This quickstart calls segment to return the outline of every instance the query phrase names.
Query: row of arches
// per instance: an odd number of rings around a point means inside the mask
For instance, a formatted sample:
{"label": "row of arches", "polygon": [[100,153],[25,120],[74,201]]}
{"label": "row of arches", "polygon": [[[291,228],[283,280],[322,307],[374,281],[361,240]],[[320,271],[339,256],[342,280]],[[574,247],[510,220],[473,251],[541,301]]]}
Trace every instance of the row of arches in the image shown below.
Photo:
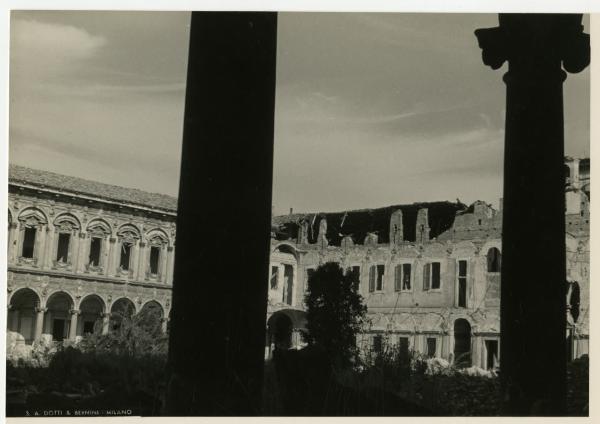
{"label": "row of arches", "polygon": [[8,329],[14,343],[21,344],[30,344],[35,340],[43,338],[50,341],[62,341],[67,339],[75,341],[88,334],[106,333],[111,329],[117,329],[124,318],[130,318],[137,313],[144,311],[153,319],[165,322],[165,315],[163,307],[159,302],[152,300],[145,303],[138,309],[131,299],[124,297],[117,299],[108,307],[103,299],[95,294],[86,295],[76,304],[71,295],[63,291],[54,292],[44,301],[33,289],[23,288],[16,291],[9,299]]}
{"label": "row of arches", "polygon": [[[302,333],[306,332],[306,315],[303,311],[288,309],[277,311],[271,315],[267,321],[266,347],[265,358],[270,358],[274,349],[297,349],[304,345],[302,338]],[[453,321],[451,334],[453,339],[452,348],[449,353],[454,364],[460,367],[468,367],[473,364],[472,339],[473,329],[468,319],[458,318]],[[420,350],[429,357],[439,356],[440,349],[438,337],[431,337],[425,334]],[[492,368],[498,364],[498,354],[497,345],[489,344],[485,360],[487,368]],[[382,333],[373,333],[371,349],[382,349]],[[399,344],[403,342],[406,337],[399,337]]]}

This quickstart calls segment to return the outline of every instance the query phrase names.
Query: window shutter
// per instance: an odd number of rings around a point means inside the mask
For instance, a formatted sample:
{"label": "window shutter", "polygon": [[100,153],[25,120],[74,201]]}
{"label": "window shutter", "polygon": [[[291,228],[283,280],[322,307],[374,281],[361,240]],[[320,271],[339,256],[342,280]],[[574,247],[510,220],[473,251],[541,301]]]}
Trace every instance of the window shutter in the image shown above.
{"label": "window shutter", "polygon": [[400,291],[402,286],[401,287],[402,281],[402,266],[398,264],[395,268],[395,274],[394,287],[395,291]]}
{"label": "window shutter", "polygon": [[376,270],[375,266],[371,266],[369,272],[369,292],[374,292],[375,288],[375,284]]}
{"label": "window shutter", "polygon": [[429,290],[430,286],[430,278],[431,264],[427,263],[429,264],[424,265],[423,278],[423,290]]}
{"label": "window shutter", "polygon": [[271,269],[271,281],[270,283],[271,289],[277,289],[278,283],[278,267],[274,266],[272,266]]}

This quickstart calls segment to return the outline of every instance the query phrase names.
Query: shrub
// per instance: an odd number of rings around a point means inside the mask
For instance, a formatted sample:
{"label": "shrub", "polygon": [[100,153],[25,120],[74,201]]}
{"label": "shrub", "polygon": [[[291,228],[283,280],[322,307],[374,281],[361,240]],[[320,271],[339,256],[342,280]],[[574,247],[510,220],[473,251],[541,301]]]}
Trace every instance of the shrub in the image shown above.
{"label": "shrub", "polygon": [[162,322],[160,312],[151,308],[147,308],[132,316],[125,314],[119,314],[116,319],[111,322],[111,327],[107,334],[101,334],[100,328],[101,322],[97,323],[94,334],[86,335],[77,346],[81,350],[85,352],[96,352],[113,353],[119,355],[141,356],[148,355],[166,355],[168,348],[168,335],[162,332]]}
{"label": "shrub", "polygon": [[584,355],[579,358],[572,361],[567,365],[567,408],[569,416],[589,416],[589,359],[588,355]]}
{"label": "shrub", "polygon": [[473,367],[462,369],[441,358],[430,358],[416,351],[403,352],[396,346],[386,346],[383,351],[377,354],[370,352],[366,355],[362,371],[358,380],[353,383],[360,388],[374,387],[397,394],[404,398],[417,403],[440,415],[457,416],[488,416],[499,415],[499,380],[494,373]]}

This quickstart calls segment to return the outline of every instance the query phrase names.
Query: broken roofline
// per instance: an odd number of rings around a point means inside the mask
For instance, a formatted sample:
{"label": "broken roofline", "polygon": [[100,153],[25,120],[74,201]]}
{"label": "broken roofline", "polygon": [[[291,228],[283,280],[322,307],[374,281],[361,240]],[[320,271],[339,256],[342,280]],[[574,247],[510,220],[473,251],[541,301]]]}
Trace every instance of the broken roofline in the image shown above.
{"label": "broken roofline", "polygon": [[[412,242],[417,241],[417,225],[424,234],[419,234],[420,238],[431,239],[435,238],[452,227],[456,216],[463,214],[479,205],[488,208],[493,214],[497,211],[484,201],[476,201],[469,207],[458,200],[454,202],[445,201],[431,202],[417,202],[410,204],[388,206],[379,208],[351,210],[325,213],[321,212],[305,214],[299,213],[273,217],[273,223],[279,230],[275,236],[278,240],[287,239],[301,239],[300,235],[306,239],[303,243],[314,244],[320,237],[318,232],[321,226],[321,220],[325,219],[326,224],[323,228],[326,238],[330,245],[340,246],[343,238],[348,236],[352,237],[353,242],[362,244],[368,234],[379,234],[378,243],[388,243],[394,236],[392,232],[398,231],[401,241]],[[401,210],[401,218],[396,217],[392,223],[392,215]],[[304,230],[304,234],[299,233]]]}

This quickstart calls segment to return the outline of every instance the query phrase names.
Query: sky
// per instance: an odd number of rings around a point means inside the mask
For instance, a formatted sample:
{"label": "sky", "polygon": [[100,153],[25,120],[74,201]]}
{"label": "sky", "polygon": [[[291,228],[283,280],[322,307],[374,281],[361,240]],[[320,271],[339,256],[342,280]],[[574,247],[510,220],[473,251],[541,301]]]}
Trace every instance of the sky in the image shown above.
{"label": "sky", "polygon": [[[497,14],[438,14],[280,13],[278,35],[273,203],[275,213],[329,211],[384,206],[392,204],[459,199],[467,204],[480,199],[497,206],[502,192],[502,176],[505,87],[501,78],[507,67],[494,71],[482,64],[473,29],[497,25]],[[181,12],[27,12],[13,12],[11,24],[9,159],[11,163],[177,196],[190,14]],[[565,149],[568,156],[589,156],[589,70],[568,77],[564,85],[565,109]]]}
{"label": "sky", "polygon": [[11,17],[9,162],[74,176],[177,196],[182,136],[185,86],[189,37],[189,13],[173,12],[29,12],[13,12]]}

